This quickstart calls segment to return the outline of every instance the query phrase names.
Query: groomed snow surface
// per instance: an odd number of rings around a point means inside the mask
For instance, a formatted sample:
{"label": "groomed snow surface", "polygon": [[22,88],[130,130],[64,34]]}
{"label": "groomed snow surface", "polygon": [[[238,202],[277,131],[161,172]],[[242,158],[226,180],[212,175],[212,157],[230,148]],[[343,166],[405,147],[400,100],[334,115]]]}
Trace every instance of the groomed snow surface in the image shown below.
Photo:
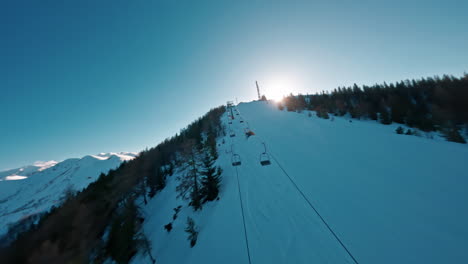
{"label": "groomed snow surface", "polygon": [[[308,112],[298,113],[279,111],[275,105],[263,101],[237,105],[240,115],[236,115],[232,125],[228,125],[227,114],[222,117],[225,126],[234,130],[237,136],[220,139],[218,165],[224,169],[220,200],[205,204],[202,211],[195,212],[183,201],[176,198],[177,174],[169,178],[167,187],[155,196],[144,209],[146,216],[144,231],[151,241],[153,254],[158,264],[181,263],[249,263],[238,191],[237,174],[240,183],[251,264],[288,263],[355,263],[289,179],[287,173],[359,263],[465,263],[468,259],[468,172],[467,168],[468,150],[467,145],[395,134],[396,125],[385,126],[376,122],[352,120],[336,116],[333,121],[308,116]],[[199,230],[198,243],[191,249],[185,231],[187,215],[194,219]],[[267,150],[273,158],[271,166],[260,166],[259,156],[263,151],[262,141],[266,144]],[[170,233],[162,227],[172,221],[173,208],[183,205]],[[242,164],[237,167],[231,166],[231,143],[235,153],[239,154]],[[132,263],[150,263],[148,256],[137,255]],[[247,125],[256,134],[248,139],[243,134]],[[240,124],[241,117],[246,121]]]}
{"label": "groomed snow surface", "polygon": [[39,162],[32,165],[16,169],[0,172],[0,236],[4,234],[8,229],[8,225],[31,215],[43,212],[50,209],[53,205],[59,205],[66,189],[70,188],[75,191],[79,191],[88,186],[90,183],[95,181],[102,172],[106,173],[111,169],[117,168],[123,161],[133,159],[138,154],[126,152],[127,153],[101,153],[97,155],[91,155],[80,158],[68,159],[61,162],[49,161],[51,162]]}

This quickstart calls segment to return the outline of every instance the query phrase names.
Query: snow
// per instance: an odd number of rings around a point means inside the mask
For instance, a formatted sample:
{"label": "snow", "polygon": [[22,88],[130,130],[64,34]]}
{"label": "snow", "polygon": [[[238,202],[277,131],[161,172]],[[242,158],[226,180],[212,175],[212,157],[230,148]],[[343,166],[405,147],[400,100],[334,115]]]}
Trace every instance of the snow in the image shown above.
{"label": "snow", "polygon": [[45,162],[42,161],[38,161],[34,163],[34,167],[35,166],[39,167],[38,171],[42,171],[48,168],[55,166],[58,162],[53,160]]}
{"label": "snow", "polygon": [[[104,154],[86,156],[80,159],[76,158],[70,159],[60,162],[51,161],[49,162],[40,162],[33,165],[17,169],[0,172],[0,179],[4,179],[0,184],[0,236],[4,234],[8,229],[8,225],[28,216],[46,211],[55,205],[59,205],[64,192],[67,188],[71,188],[76,191],[81,190],[96,180],[101,172],[106,172],[119,166],[122,161],[136,157],[137,153],[115,153]],[[21,176],[16,174],[22,172]]]}
{"label": "snow", "polygon": [[12,175],[11,176],[7,176],[6,175],[5,180],[22,180],[27,178],[27,176]]}
{"label": "snow", "polygon": [[95,159],[106,160],[110,158],[118,158],[123,161],[127,161],[132,159],[136,157],[136,153],[132,153],[128,152],[127,153],[123,152],[115,153],[116,152],[112,152],[108,153],[100,153],[96,155],[89,155]]}
{"label": "snow", "polygon": [[25,166],[20,168],[3,171],[0,172],[0,181],[5,180],[9,180],[6,178],[16,178],[12,176],[17,176],[22,175],[20,176],[28,178],[27,177],[31,176],[40,171],[41,171],[54,166],[59,162],[51,160],[53,161],[42,162],[44,161],[38,161],[36,162],[32,165]]}
{"label": "snow", "polygon": [[[468,172],[467,167],[468,149],[466,145],[414,136],[395,134],[396,125],[385,126],[373,121],[348,120],[344,117],[335,117],[333,121],[308,116],[308,112],[299,113],[279,111],[275,105],[264,102],[241,103],[237,107],[241,115],[236,117],[231,127],[236,133],[235,137],[224,136],[225,144],[221,144],[217,164],[224,169],[220,201],[206,203],[202,211],[195,212],[183,201],[177,199],[175,189],[179,172],[168,179],[168,185],[143,207],[145,215],[144,232],[152,242],[152,253],[158,263],[248,263],[236,173],[239,177],[250,253],[251,263],[353,263],[352,259],[300,193],[304,195],[317,210],[329,226],[359,263],[459,263],[468,260],[468,192]],[[191,249],[184,230],[187,216],[193,217],[200,232],[196,246]],[[258,159],[263,151],[263,141],[272,159],[271,166],[261,166]],[[163,227],[172,220],[173,209],[179,205],[183,206],[169,234]],[[231,142],[235,153],[240,155],[242,163],[239,167],[231,167]],[[243,133],[247,125],[256,134],[247,140]],[[134,264],[148,261],[147,257],[140,254],[134,258]],[[230,127],[225,113],[223,120],[228,132]],[[239,123],[239,117],[247,122]],[[289,180],[288,175],[299,189]]]}

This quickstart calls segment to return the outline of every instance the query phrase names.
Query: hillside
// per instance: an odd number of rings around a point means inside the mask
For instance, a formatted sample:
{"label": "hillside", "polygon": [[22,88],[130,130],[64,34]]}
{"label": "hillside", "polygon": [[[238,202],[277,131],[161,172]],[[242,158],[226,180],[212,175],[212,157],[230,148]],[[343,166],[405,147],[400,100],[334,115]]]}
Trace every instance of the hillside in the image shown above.
{"label": "hillside", "polygon": [[41,162],[36,162],[32,165],[29,165],[14,169],[5,170],[0,172],[0,181],[9,180],[18,180],[27,178],[38,172],[42,171],[48,168],[55,166],[55,165],[59,162],[51,160],[53,161]]}
{"label": "hillside", "polygon": [[[273,102],[258,101],[236,105],[231,109],[223,107],[214,108],[175,135],[153,148],[142,151],[137,157],[104,174],[76,195],[69,196],[62,206],[42,218],[8,247],[0,251],[0,258],[16,263],[65,263],[71,261],[78,263],[108,263],[111,259],[119,263],[372,263],[457,263],[468,257],[466,250],[468,228],[464,224],[468,219],[468,198],[464,186],[468,183],[466,172],[467,145],[447,141],[436,131],[404,135],[394,133],[399,123],[386,125],[370,120],[331,115],[329,119],[321,118],[321,113],[305,110],[297,112],[282,110]],[[208,173],[220,174],[221,184],[218,192],[208,200],[207,177]],[[84,156],[83,162],[112,160],[112,156]],[[25,180],[0,182],[10,184],[41,178],[39,171]],[[266,149],[271,164],[261,166],[261,155]],[[25,197],[40,198],[24,188]],[[60,168],[60,163],[42,172]],[[56,201],[62,196],[45,196]],[[62,188],[62,195],[66,184],[58,180]],[[233,166],[233,161],[240,162],[239,166]],[[91,172],[81,174],[87,178]]]}
{"label": "hillside", "polygon": [[95,181],[101,173],[106,173],[111,169],[115,169],[124,161],[132,160],[136,155],[135,153],[101,153],[97,155],[89,155],[82,158],[74,158],[65,160],[61,162],[55,162],[55,161],[40,163],[16,169],[0,172],[0,236],[7,232],[9,225],[27,217],[46,211],[53,206],[59,206],[64,196],[64,192],[68,189],[75,191],[80,191],[91,183]]}
{"label": "hillside", "polygon": [[[175,174],[167,179],[167,185],[146,206],[142,204],[145,220],[142,230],[152,242],[152,254],[159,263],[352,263],[457,263],[468,258],[466,247],[468,243],[468,196],[464,187],[468,184],[466,165],[468,150],[466,145],[434,139],[395,134],[396,125],[385,126],[375,122],[337,117],[329,119],[318,118],[314,112],[305,111],[301,113],[280,111],[276,105],[263,102],[240,103],[237,108],[240,115],[235,115],[232,125],[228,124],[228,112],[221,117],[228,134],[218,140],[219,159],[216,164],[223,169],[220,200],[205,204],[202,210],[194,212],[187,201],[177,198],[176,186],[184,170],[176,170]],[[187,215],[193,218],[199,231],[197,244],[191,249],[185,231]],[[262,142],[266,145],[272,164],[268,166],[260,166],[260,155],[264,150]],[[232,150],[241,157],[241,166],[231,166]],[[149,263],[148,257],[139,254],[132,263]],[[256,134],[247,139],[244,133],[247,126]],[[174,221],[174,207],[183,206]],[[163,226],[172,222],[172,230],[168,233]],[[234,131],[236,137],[229,137],[229,130]]]}

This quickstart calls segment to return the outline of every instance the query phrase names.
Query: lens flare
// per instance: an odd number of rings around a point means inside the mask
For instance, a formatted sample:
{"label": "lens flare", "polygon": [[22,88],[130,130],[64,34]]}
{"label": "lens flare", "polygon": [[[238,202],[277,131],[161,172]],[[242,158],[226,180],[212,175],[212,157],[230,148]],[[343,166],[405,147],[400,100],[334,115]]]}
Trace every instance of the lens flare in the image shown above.
{"label": "lens flare", "polygon": [[287,76],[276,76],[269,79],[271,80],[266,81],[264,85],[263,86],[264,93],[267,98],[273,100],[277,102],[282,101],[283,97],[288,95],[298,88],[295,80]]}

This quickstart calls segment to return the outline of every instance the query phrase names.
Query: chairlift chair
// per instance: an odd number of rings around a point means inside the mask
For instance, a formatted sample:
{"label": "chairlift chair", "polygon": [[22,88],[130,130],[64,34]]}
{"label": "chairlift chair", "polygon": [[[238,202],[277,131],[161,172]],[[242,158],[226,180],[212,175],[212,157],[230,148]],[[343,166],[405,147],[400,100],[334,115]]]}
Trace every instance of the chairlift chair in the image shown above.
{"label": "chairlift chair", "polygon": [[262,142],[262,143],[264,147],[264,152],[260,154],[260,159],[259,157],[260,163],[262,166],[266,166],[271,165],[271,160],[269,155],[266,150],[266,146],[265,143]]}
{"label": "chairlift chair", "polygon": [[260,156],[260,163],[262,166],[266,166],[271,165],[271,163],[269,155],[266,153],[262,153]]}
{"label": "chairlift chair", "polygon": [[247,137],[247,138],[256,134],[248,128],[246,128],[245,127],[244,132]]}
{"label": "chairlift chair", "polygon": [[231,160],[232,162],[232,166],[237,166],[241,165],[241,163],[240,156],[237,154],[233,154]]}
{"label": "chairlift chair", "polygon": [[230,133],[230,137],[235,137],[235,135],[234,131],[231,130]]}

